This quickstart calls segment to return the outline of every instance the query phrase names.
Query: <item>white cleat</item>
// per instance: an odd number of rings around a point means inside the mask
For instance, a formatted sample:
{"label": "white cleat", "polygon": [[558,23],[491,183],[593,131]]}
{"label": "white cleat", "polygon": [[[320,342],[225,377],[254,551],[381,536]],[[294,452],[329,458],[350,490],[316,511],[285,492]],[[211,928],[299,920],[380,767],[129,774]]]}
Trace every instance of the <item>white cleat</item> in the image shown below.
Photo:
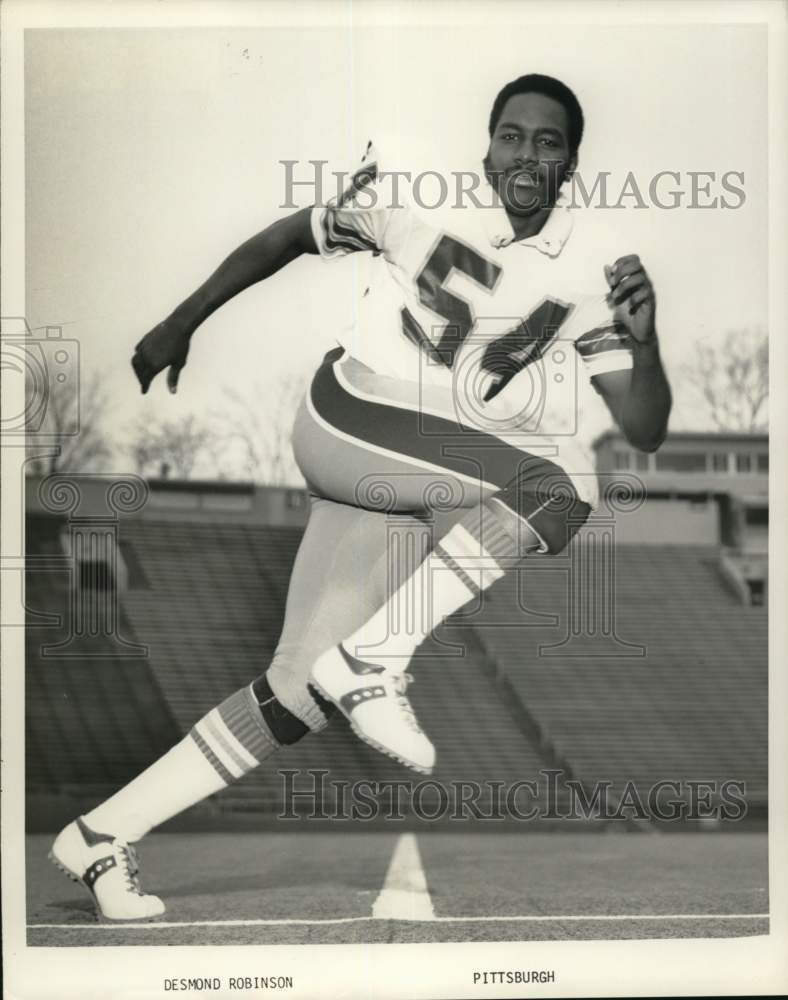
{"label": "white cleat", "polygon": [[312,671],[311,682],[319,693],[335,705],[348,720],[356,735],[373,747],[416,771],[427,774],[431,773],[435,762],[435,748],[421,729],[405,692],[412,675],[390,671],[383,667],[357,659],[340,644],[319,657]]}
{"label": "white cleat", "polygon": [[114,921],[149,919],[159,916],[165,912],[164,902],[156,896],[144,894],[139,884],[137,856],[133,846],[112,836],[93,831],[79,818],[62,830],[56,839],[49,854],[50,860],[67,875],[87,888],[95,902],[99,918]]}

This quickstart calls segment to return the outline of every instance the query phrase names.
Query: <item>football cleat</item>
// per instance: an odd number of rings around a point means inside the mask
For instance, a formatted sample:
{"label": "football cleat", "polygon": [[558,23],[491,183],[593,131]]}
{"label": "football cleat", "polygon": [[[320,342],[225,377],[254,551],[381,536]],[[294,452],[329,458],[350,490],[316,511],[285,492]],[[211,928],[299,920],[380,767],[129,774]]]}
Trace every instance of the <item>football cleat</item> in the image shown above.
{"label": "football cleat", "polygon": [[435,749],[420,727],[406,693],[407,686],[413,679],[409,673],[391,671],[381,666],[363,661],[348,653],[340,643],[319,657],[314,666],[310,680],[319,693],[335,705],[348,720],[354,733],[370,745],[418,772],[430,774],[435,762]]}
{"label": "football cleat", "polygon": [[92,831],[80,817],[60,832],[53,845],[49,855],[50,860],[64,873],[87,888],[94,900],[99,918],[114,921],[147,919],[159,916],[166,910],[163,902],[156,896],[144,894],[139,883],[139,870],[137,856],[133,846],[113,836]]}

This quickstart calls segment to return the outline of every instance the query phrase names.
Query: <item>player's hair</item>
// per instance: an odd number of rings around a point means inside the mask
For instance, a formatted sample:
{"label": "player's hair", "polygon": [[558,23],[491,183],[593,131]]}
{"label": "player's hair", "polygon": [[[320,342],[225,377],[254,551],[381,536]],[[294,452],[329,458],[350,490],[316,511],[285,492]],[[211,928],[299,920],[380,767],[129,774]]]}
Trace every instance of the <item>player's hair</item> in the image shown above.
{"label": "player's hair", "polygon": [[527,74],[509,83],[501,89],[494,101],[489,122],[489,133],[492,137],[505,105],[512,96],[525,93],[539,93],[554,99],[561,103],[566,111],[569,124],[568,140],[570,152],[573,156],[577,151],[582,138],[584,127],[584,117],[579,101],[571,89],[558,79],[539,74]]}

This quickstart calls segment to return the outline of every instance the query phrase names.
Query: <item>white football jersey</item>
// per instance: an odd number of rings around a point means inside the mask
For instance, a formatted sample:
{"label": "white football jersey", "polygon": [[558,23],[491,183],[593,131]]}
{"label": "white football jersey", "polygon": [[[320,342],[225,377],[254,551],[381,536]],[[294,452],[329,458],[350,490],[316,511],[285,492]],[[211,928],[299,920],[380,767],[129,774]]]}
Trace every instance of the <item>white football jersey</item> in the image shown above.
{"label": "white football jersey", "polygon": [[[381,377],[420,384],[424,405],[446,413],[451,408],[461,423],[508,438],[518,436],[524,448],[554,455],[569,472],[593,473],[589,457],[573,440],[582,421],[579,381],[604,372],[631,368],[632,358],[625,333],[607,302],[603,265],[612,263],[624,250],[559,201],[539,235],[517,241],[505,212],[488,185],[479,194],[482,206],[466,203],[429,210],[405,202],[401,189],[392,190],[371,145],[345,193],[327,206],[312,209],[312,231],[322,257],[331,259],[364,250],[374,255],[353,328],[338,338],[349,354]],[[594,504],[597,492],[576,481],[580,494]]]}

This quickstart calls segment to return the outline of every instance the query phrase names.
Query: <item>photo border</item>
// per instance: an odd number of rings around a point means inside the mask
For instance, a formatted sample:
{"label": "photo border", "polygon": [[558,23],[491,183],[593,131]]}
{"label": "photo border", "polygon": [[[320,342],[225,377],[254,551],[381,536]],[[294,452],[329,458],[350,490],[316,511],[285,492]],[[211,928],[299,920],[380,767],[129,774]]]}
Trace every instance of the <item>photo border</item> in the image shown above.
{"label": "photo border", "polygon": [[[782,660],[788,648],[786,562],[778,554],[788,552],[785,511],[788,409],[782,376],[786,373],[786,264],[788,141],[786,87],[786,6],[776,2],[643,3],[624,5],[606,2],[526,3],[342,3],[172,2],[29,2],[6,0],[2,7],[2,309],[5,316],[25,316],[23,50],[23,30],[48,27],[216,27],[280,25],[356,25],[457,23],[459,10],[467,23],[632,23],[637,24],[766,23],[769,30],[769,256],[771,431],[769,632],[770,643],[769,810],[770,934],[755,938],[435,944],[265,946],[264,965],[296,980],[291,997],[431,997],[522,996],[522,986],[472,987],[471,973],[476,969],[555,968],[556,982],[528,987],[530,997],[768,994],[788,990],[788,884],[787,817],[788,682]],[[22,1000],[49,997],[56,982],[58,1000],[163,996],[163,978],[209,973],[216,976],[260,974],[262,957],[253,946],[177,947],[28,948],[25,933],[24,788],[24,629],[2,628],[2,780],[3,940],[7,995]],[[24,514],[19,443],[2,442],[2,553],[20,556]],[[3,621],[8,622],[20,595],[16,573],[2,575]],[[3,371],[3,406],[17,413],[25,387]]]}

